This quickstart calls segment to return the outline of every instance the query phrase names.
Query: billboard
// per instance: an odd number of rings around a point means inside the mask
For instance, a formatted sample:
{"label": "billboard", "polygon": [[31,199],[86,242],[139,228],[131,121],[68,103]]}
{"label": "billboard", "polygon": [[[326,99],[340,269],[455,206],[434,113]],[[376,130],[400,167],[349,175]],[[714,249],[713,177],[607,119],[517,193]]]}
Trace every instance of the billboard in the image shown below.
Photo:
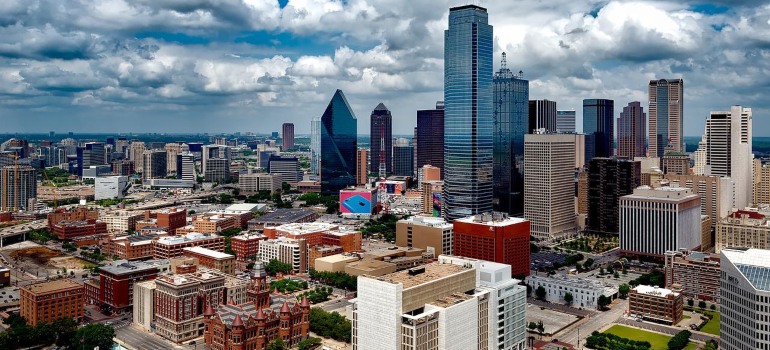
{"label": "billboard", "polygon": [[340,212],[350,214],[372,214],[372,193],[367,191],[340,191]]}
{"label": "billboard", "polygon": [[440,217],[441,215],[441,194],[442,193],[438,192],[437,193],[433,193],[432,204],[433,202],[433,207],[432,216],[436,217]]}
{"label": "billboard", "polygon": [[405,190],[404,184],[403,182],[391,181],[383,181],[378,183],[380,187],[385,193],[390,194],[400,195],[403,193],[401,192]]}

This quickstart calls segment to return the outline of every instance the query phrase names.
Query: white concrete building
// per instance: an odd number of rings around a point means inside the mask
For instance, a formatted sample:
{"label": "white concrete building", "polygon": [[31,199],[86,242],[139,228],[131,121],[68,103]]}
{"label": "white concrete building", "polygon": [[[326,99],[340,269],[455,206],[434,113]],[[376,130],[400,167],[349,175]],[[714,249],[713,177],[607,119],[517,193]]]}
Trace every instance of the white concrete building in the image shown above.
{"label": "white concrete building", "polygon": [[156,284],[154,280],[150,280],[134,284],[133,297],[134,295],[133,308],[133,323],[144,329],[144,330],[151,331],[154,320],[154,293],[156,288]]}
{"label": "white concrete building", "polygon": [[127,176],[110,176],[106,177],[95,177],[95,200],[110,199],[120,199],[124,198],[130,186],[130,184]]}
{"label": "white concrete building", "polygon": [[434,263],[378,277],[361,276],[358,280],[358,294],[353,313],[353,348],[357,350],[392,349],[460,350],[471,349],[525,349],[525,319],[526,287],[518,285],[518,280],[512,279],[509,265],[443,255]]}
{"label": "white concrete building", "polygon": [[254,173],[252,174],[243,174],[239,175],[239,183],[241,194],[246,195],[258,194],[261,191],[269,191],[271,194],[275,191],[282,190],[282,180],[280,174]]}
{"label": "white concrete building", "polygon": [[742,209],[752,204],[753,196],[753,165],[752,142],[752,109],[739,106],[732,106],[730,111],[711,112],[706,124],[705,134],[706,144],[706,164],[704,170],[705,174],[726,177],[731,177],[734,185],[734,195],[733,208]]}
{"label": "white concrete building", "polygon": [[531,275],[525,278],[526,284],[531,287],[533,295],[538,288],[542,286],[546,292],[546,300],[553,303],[566,303],[564,298],[567,293],[571,293],[573,297],[572,306],[586,308],[598,308],[598,298],[603,295],[609,298],[616,299],[619,289],[615,286],[607,284],[603,284],[597,281],[561,275],[557,276],[549,276]]}
{"label": "white concrete building", "polygon": [[259,247],[257,255],[257,260],[268,264],[271,260],[276,259],[282,262],[289,264],[293,267],[295,273],[306,273],[308,270],[307,258],[308,260],[308,252],[306,240],[302,239],[292,239],[284,237],[279,238],[259,241]]}
{"label": "white concrete building", "polygon": [[763,350],[770,350],[770,250],[750,249],[723,249],[721,253],[720,304],[721,317],[720,324],[720,349],[731,350],[758,349]]}
{"label": "white concrete building", "polygon": [[107,224],[107,230],[110,232],[123,232],[134,231],[136,228],[136,223],[144,218],[144,214],[140,212],[122,211],[118,211],[107,215],[100,215],[99,220]]}
{"label": "white concrete building", "polygon": [[698,147],[694,153],[694,162],[693,171],[694,175],[700,176],[705,175],[705,172],[707,160],[707,140],[704,134],[698,144]]}

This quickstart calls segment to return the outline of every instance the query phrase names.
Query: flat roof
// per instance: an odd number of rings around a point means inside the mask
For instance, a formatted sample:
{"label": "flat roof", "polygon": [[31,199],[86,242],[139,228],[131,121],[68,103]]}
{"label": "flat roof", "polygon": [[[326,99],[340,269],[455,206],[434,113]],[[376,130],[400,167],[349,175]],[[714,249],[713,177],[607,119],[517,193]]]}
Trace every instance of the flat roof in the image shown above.
{"label": "flat roof", "polygon": [[82,288],[82,285],[70,279],[62,279],[53,281],[39,283],[27,286],[21,288],[27,290],[33,294],[39,294],[48,293],[61,290],[75,288]]}
{"label": "flat roof", "polygon": [[191,241],[195,241],[208,239],[212,239],[220,237],[220,236],[213,234],[208,234],[192,232],[182,236],[178,236],[160,237],[156,242],[156,244],[171,245],[178,244]]}
{"label": "flat roof", "polygon": [[364,271],[369,271],[391,266],[395,266],[395,264],[389,262],[385,262],[380,260],[368,259],[364,259],[358,261],[349,263],[348,266],[354,268]]}
{"label": "flat roof", "polygon": [[415,225],[430,227],[448,228],[452,228],[453,224],[447,221],[440,217],[417,216],[413,216],[406,219],[399,220],[399,222],[404,223]]}
{"label": "flat roof", "polygon": [[99,270],[107,272],[112,274],[119,275],[143,271],[153,269],[158,269],[157,265],[153,264],[149,264],[144,262],[131,262],[124,260],[120,260],[113,262],[113,264],[100,267]]}
{"label": "flat roof", "polygon": [[459,265],[449,264],[430,263],[416,268],[425,268],[424,272],[414,275],[409,274],[409,270],[400,271],[373,278],[378,280],[395,284],[402,284],[404,289],[406,289],[441,279],[450,276],[458,274],[470,270]]}
{"label": "flat roof", "polygon": [[458,293],[452,293],[452,294],[445,296],[427,304],[437,306],[443,308],[447,308],[459,303],[466,301],[474,297],[468,294]]}
{"label": "flat roof", "polygon": [[643,294],[657,296],[662,297],[666,297],[671,294],[676,296],[680,294],[668,289],[645,285],[640,285],[632,289],[637,292]]}
{"label": "flat roof", "polygon": [[234,204],[229,206],[224,210],[227,211],[243,211],[245,212],[258,211],[267,206],[265,204],[243,203],[239,204]]}
{"label": "flat roof", "polygon": [[310,223],[290,223],[278,226],[271,228],[279,231],[283,231],[295,235],[299,235],[332,230],[339,227],[337,225],[328,223],[316,222],[312,222]]}
{"label": "flat roof", "polygon": [[220,252],[205,248],[197,246],[195,247],[187,247],[182,249],[185,251],[189,251],[194,253],[211,257],[217,259],[222,259],[233,258],[236,256],[229,254]]}
{"label": "flat roof", "polygon": [[756,249],[747,249],[725,248],[721,250],[722,256],[732,263],[757,290],[770,291],[770,250]]}
{"label": "flat roof", "polygon": [[263,223],[291,223],[304,218],[315,214],[314,210],[308,209],[277,209],[275,211],[250,220],[250,222]]}
{"label": "flat roof", "polygon": [[357,256],[353,255],[339,254],[334,254],[336,255],[332,255],[325,257],[318,258],[314,261],[317,263],[320,261],[328,263],[347,262],[352,262],[360,260]]}
{"label": "flat roof", "polygon": [[366,255],[371,256],[377,258],[382,258],[391,256],[402,253],[411,252],[424,252],[424,250],[419,248],[411,247],[400,247],[396,246],[396,247],[385,248],[366,252]]}
{"label": "flat roof", "polygon": [[246,234],[242,234],[231,237],[231,239],[243,240],[258,239],[268,239],[266,238],[268,237],[263,234],[257,233],[244,233]]}
{"label": "flat roof", "polygon": [[501,227],[513,225],[530,221],[522,218],[508,217],[507,214],[499,213],[492,214],[490,213],[485,213],[473,216],[457,219],[453,221],[458,222],[476,224],[497,227]]}

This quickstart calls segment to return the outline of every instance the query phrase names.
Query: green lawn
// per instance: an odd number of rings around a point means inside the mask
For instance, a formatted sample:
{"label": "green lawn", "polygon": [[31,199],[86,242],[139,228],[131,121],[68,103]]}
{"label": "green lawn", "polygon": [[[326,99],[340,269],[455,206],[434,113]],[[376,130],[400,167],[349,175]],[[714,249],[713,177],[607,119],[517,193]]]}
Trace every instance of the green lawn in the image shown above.
{"label": "green lawn", "polygon": [[718,336],[720,335],[720,313],[712,311],[705,311],[704,309],[703,313],[707,315],[711,315],[714,317],[699,331],[706,333],[712,334]]}
{"label": "green lawn", "polygon": [[[650,343],[652,350],[667,350],[669,341],[672,337],[642,330],[619,325],[614,325],[606,331],[604,333],[612,334],[621,337],[637,341],[646,341]],[[684,350],[692,350],[696,349],[696,344],[691,342]]]}

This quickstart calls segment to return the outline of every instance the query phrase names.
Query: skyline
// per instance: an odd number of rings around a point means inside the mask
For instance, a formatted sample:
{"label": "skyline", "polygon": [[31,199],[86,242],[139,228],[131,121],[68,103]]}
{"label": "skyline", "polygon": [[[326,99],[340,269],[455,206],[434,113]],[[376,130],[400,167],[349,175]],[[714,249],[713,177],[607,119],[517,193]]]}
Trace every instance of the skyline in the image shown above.
{"label": "skyline", "polygon": [[[37,2],[7,1],[0,16],[0,113],[4,116],[5,132],[59,131],[94,132],[218,132],[279,130],[282,122],[294,122],[298,134],[309,134],[311,118],[321,115],[328,99],[337,88],[344,90],[356,115],[363,120],[380,101],[392,108],[395,134],[410,134],[418,110],[431,108],[442,97],[443,35],[450,6],[459,5],[455,0],[429,4],[409,2],[399,5],[384,1],[337,1],[223,2],[180,5],[176,2],[131,3],[118,0],[94,8],[71,0],[65,8],[56,2],[43,0]],[[490,24],[495,26],[493,69],[497,70],[502,52],[508,53],[508,66],[531,81],[531,98],[556,100],[558,109],[576,109],[578,130],[582,129],[581,99],[611,98],[620,106],[639,100],[647,111],[646,87],[651,78],[685,78],[684,136],[701,135],[710,111],[724,111],[737,104],[753,108],[758,130],[768,129],[770,121],[761,118],[769,103],[761,98],[768,92],[766,63],[770,7],[743,0],[734,4],[661,1],[640,2],[566,1],[547,3],[489,3]],[[369,127],[366,121],[358,126],[358,134],[365,134]],[[362,20],[370,30],[361,30]],[[108,9],[123,8],[120,14]]]}

